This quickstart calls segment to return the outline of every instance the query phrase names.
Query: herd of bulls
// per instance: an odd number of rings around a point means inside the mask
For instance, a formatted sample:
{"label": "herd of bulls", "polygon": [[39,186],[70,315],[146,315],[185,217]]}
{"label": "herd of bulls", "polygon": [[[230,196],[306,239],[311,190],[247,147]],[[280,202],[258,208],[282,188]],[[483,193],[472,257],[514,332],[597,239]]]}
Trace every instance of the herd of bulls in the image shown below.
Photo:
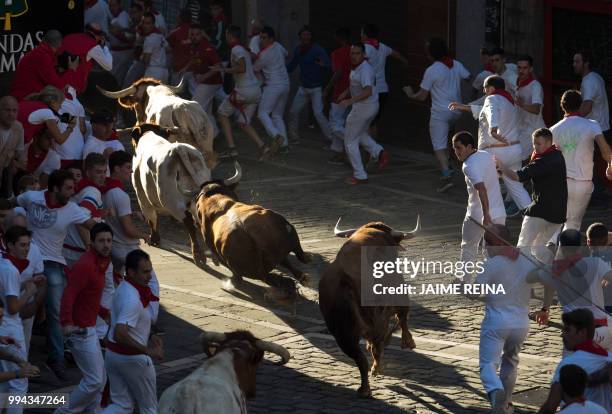
{"label": "herd of bulls", "polygon": [[[212,147],[212,128],[206,114],[196,102],[185,100],[178,96],[182,83],[175,87],[164,85],[153,79],[144,78],[118,93],[101,90],[104,95],[118,100],[122,106],[131,108],[136,112],[137,123],[132,132],[134,155],[132,181],[141,210],[151,229],[151,243],[159,246],[158,215],[169,215],[183,224],[189,234],[194,262],[202,267],[206,260],[199,238],[204,240],[215,264],[221,263],[231,271],[233,284],[239,284],[243,277],[258,279],[276,287],[295,290],[296,283],[304,283],[304,274],[289,261],[289,253],[293,253],[301,263],[308,263],[309,257],[302,249],[296,229],[280,214],[260,206],[239,202],[235,190],[243,174],[239,163],[235,161],[235,175],[224,180],[213,180],[211,172],[217,162]],[[361,306],[361,251],[364,246],[382,246],[397,247],[404,240],[412,238],[419,228],[419,223],[412,232],[399,232],[380,222],[371,222],[357,229],[341,231],[336,226],[335,235],[347,238],[333,262],[324,269],[319,285],[319,305],[329,331],[335,338],[341,350],[355,361],[362,377],[358,393],[362,397],[372,396],[368,379],[368,360],[358,344],[364,338],[373,360],[371,375],[381,374],[384,349],[393,334],[392,322],[402,330],[402,348],[415,348],[407,323],[409,310],[408,306]],[[160,413],[246,413],[244,398],[254,396],[256,370],[265,350],[278,354],[283,365],[291,356],[282,346],[259,340],[248,332],[238,331],[226,334],[206,332],[200,336],[204,350],[211,358],[186,378],[167,389],[160,399]],[[269,274],[278,264],[291,272],[293,279]]]}

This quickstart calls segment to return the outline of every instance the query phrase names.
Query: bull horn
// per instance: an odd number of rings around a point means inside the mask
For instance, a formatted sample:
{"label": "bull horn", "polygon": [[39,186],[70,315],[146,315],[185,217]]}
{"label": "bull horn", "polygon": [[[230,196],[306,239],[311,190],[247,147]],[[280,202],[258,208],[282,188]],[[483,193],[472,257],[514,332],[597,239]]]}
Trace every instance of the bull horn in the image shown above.
{"label": "bull horn", "polygon": [[415,236],[421,229],[420,222],[420,215],[417,215],[417,222],[415,227],[412,231],[406,232],[394,230],[392,230],[391,235],[394,237],[411,238]]}
{"label": "bull horn", "polygon": [[178,85],[174,86],[167,85],[168,89],[170,89],[173,93],[177,94],[181,92],[185,85],[184,84],[184,77],[182,77]]}
{"label": "bull horn", "polygon": [[234,161],[235,172],[234,176],[231,177],[222,181],[225,186],[229,186],[233,185],[238,184],[242,177],[242,170],[240,165],[238,161]]}
{"label": "bull horn", "polygon": [[224,333],[211,331],[204,331],[200,336],[200,341],[202,345],[212,342],[217,342],[217,343],[221,342],[225,340],[226,336]]}
{"label": "bull horn", "polygon": [[335,226],[334,231],[335,236],[340,237],[345,237],[347,238],[351,236],[357,229],[340,230],[339,228],[339,224],[341,220],[342,216],[341,218],[340,216]]}
{"label": "bull horn", "polygon": [[291,357],[291,356],[288,350],[282,346],[274,343],[262,340],[257,340],[254,345],[261,350],[266,352],[270,352],[275,354],[281,357],[280,365],[283,365],[287,363]]}
{"label": "bull horn", "polygon": [[122,90],[113,92],[105,90],[98,85],[96,85],[96,88],[105,96],[109,98],[116,99],[122,98],[128,95],[132,94],[136,92],[136,88],[134,86],[130,86]]}

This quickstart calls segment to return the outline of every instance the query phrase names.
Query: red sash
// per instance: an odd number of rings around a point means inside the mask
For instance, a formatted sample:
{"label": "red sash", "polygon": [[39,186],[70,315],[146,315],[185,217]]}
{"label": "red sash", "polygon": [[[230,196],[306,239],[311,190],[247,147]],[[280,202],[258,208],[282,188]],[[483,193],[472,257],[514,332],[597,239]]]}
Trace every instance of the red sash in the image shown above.
{"label": "red sash", "polygon": [[442,63],[450,69],[454,66],[454,62],[453,59],[447,56],[446,56],[439,60]]}
{"label": "red sash", "polygon": [[500,95],[507,99],[514,107],[514,100],[508,91],[496,89],[492,94],[493,95]]}
{"label": "red sash", "polygon": [[531,156],[531,162],[532,162],[547,155],[559,150],[559,149],[554,143],[553,145],[543,152],[539,154],[534,151]]}
{"label": "red sash", "polygon": [[582,351],[598,355],[607,357],[608,353],[606,349],[595,343],[591,340],[589,340],[577,345],[576,344],[575,351]]}
{"label": "red sash", "polygon": [[534,75],[529,75],[526,79],[522,80],[521,79],[517,79],[517,88],[525,87],[526,86],[536,79],[532,76]]}

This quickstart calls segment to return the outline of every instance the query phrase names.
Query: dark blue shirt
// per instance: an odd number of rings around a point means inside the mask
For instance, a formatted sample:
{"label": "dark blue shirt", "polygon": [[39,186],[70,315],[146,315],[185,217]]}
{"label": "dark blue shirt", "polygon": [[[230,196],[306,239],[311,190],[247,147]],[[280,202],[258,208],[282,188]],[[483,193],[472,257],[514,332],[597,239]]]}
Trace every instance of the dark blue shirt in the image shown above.
{"label": "dark blue shirt", "polygon": [[[300,78],[301,86],[305,88],[314,88],[323,86],[325,72],[331,69],[331,65],[330,60],[328,55],[324,49],[319,45],[314,42],[311,47],[303,54],[300,53],[301,45],[299,45],[295,48],[292,59],[287,65],[287,70],[290,74],[298,65],[300,69]],[[317,63],[318,60],[323,66]]]}

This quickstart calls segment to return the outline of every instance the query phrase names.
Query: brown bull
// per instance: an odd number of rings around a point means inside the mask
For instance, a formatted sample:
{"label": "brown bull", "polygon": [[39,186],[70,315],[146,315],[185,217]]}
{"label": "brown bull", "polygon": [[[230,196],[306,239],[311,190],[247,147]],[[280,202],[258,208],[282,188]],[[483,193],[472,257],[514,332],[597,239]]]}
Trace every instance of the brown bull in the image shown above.
{"label": "brown bull", "polygon": [[220,262],[232,272],[232,280],[238,284],[243,277],[259,279],[273,285],[280,283],[286,288],[295,290],[295,281],[284,278],[271,278],[269,274],[279,264],[288,269],[298,282],[304,281],[304,274],[292,265],[287,255],[292,251],[303,264],[310,260],[302,249],[296,229],[280,214],[257,205],[251,205],[239,202],[234,190],[235,185],[228,186],[220,182],[210,182],[202,187],[197,200],[196,209],[203,236],[211,252],[215,263]]}
{"label": "brown bull", "polygon": [[319,305],[329,331],[335,338],[340,349],[355,361],[359,369],[361,377],[361,385],[358,390],[359,397],[371,397],[368,375],[368,360],[359,345],[360,338],[364,338],[373,358],[372,375],[382,374],[383,370],[382,362],[384,349],[389,344],[394,328],[388,326],[393,319],[401,327],[402,335],[401,348],[415,348],[415,344],[409,331],[407,322],[409,311],[409,306],[361,306],[361,248],[366,247],[397,247],[402,240],[412,238],[420,228],[418,218],[416,228],[410,232],[402,232],[394,230],[382,222],[372,222],[362,226],[358,229],[340,231],[336,225],[335,234],[340,237],[349,237],[338,253],[335,260],[325,269],[319,284]]}

